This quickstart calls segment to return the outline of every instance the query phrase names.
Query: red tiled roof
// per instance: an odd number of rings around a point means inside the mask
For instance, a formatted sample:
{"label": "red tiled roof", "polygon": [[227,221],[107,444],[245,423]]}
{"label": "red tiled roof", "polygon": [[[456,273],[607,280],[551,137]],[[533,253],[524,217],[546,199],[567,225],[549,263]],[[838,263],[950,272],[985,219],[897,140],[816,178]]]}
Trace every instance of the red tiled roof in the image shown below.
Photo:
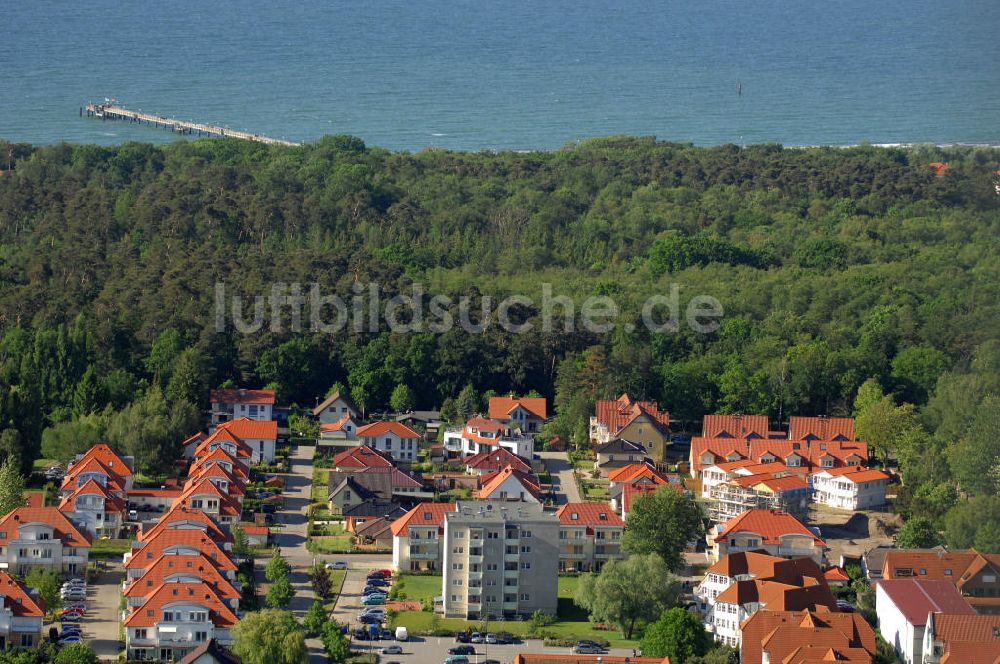
{"label": "red tiled roof", "polygon": [[[749,460],[749,447],[745,441],[739,439],[719,438],[709,438],[693,437],[691,443],[689,455],[692,469],[696,474],[703,469],[719,463],[730,461]],[[711,453],[711,459],[706,462],[701,458]]]}
{"label": "red tiled roof", "polygon": [[183,489],[177,488],[167,488],[161,489],[143,488],[129,490],[129,497],[160,498],[175,499],[181,495]]}
{"label": "red tiled roof", "polygon": [[[167,512],[148,530],[143,530],[138,533],[137,538],[139,542],[145,542],[164,530],[190,530],[207,533],[217,542],[224,542],[229,540],[229,536],[207,515],[201,509],[191,509],[175,503],[171,510]],[[194,527],[195,523],[203,528]]]}
{"label": "red tiled roof", "polygon": [[163,583],[151,593],[143,604],[133,609],[123,622],[126,627],[152,627],[162,620],[163,609],[174,603],[195,604],[207,608],[210,619],[217,628],[227,629],[235,626],[238,620],[235,614],[221,599],[211,585],[204,583]]}
{"label": "red tiled roof", "polygon": [[224,480],[228,483],[228,495],[236,497],[241,497],[246,495],[245,484],[243,479],[234,475],[218,464],[213,463],[207,466],[203,466],[197,469],[193,466],[185,487],[190,485],[199,480],[212,478]]}
{"label": "red tiled roof", "polygon": [[236,436],[242,441],[247,439],[272,440],[277,440],[277,422],[273,420],[256,420],[245,417],[241,417],[236,419],[222,423],[217,426],[217,431],[221,429],[230,432]]}
{"label": "red tiled roof", "polygon": [[949,163],[943,162],[932,162],[927,165],[932,169],[934,169],[936,177],[942,177],[951,167]]}
{"label": "red tiled roof", "polygon": [[851,580],[849,576],[840,566],[832,566],[824,571],[824,577],[830,582],[847,582]]}
{"label": "red tiled roof", "polygon": [[804,579],[809,578],[817,582],[824,577],[819,565],[810,557],[786,558],[771,555],[762,550],[731,553],[726,555],[708,569],[706,573],[712,573],[731,578],[745,575],[755,579],[773,580],[794,585],[805,585]]}
{"label": "red tiled roof", "polygon": [[632,509],[632,503],[641,497],[656,492],[661,486],[665,486],[679,492],[683,492],[684,488],[682,484],[668,483],[664,484],[658,484],[628,483],[623,486],[622,497],[623,509],[624,513],[629,513]]}
{"label": "red tiled roof", "polygon": [[1000,615],[934,614],[934,635],[936,640],[945,643],[947,650],[948,644],[960,642],[976,643],[986,647],[1000,647]]}
{"label": "red tiled roof", "polygon": [[221,446],[221,445],[230,444],[235,448],[237,458],[252,458],[252,451],[249,445],[244,442],[233,432],[224,428],[219,428],[213,434],[200,443],[195,452],[196,459],[200,459]]}
{"label": "red tiled roof", "polygon": [[320,424],[320,432],[335,432],[343,430],[343,428],[348,422],[352,421],[352,417],[350,413],[346,413],[335,423]]}
{"label": "red tiled roof", "polygon": [[75,466],[79,463],[85,462],[91,459],[95,459],[111,470],[120,478],[126,478],[132,476],[132,472],[127,465],[122,457],[115,453],[107,444],[99,443],[94,445],[76,462],[70,465],[68,470],[68,474],[73,473]]}
{"label": "red tiled roof", "polygon": [[819,469],[815,474],[826,473],[833,477],[839,477],[856,484],[856,483],[883,480],[888,480],[889,476],[885,473],[876,469],[868,469],[862,466],[846,466],[844,467]]}
{"label": "red tiled roof", "polygon": [[373,449],[366,445],[360,445],[344,451],[334,456],[332,462],[333,468],[356,468],[379,467],[390,467],[394,465],[391,459],[381,452]]}
{"label": "red tiled roof", "polygon": [[962,642],[954,642],[948,644],[946,651],[940,660],[940,664],[1000,664],[1000,643]]}
{"label": "red tiled roof", "polygon": [[[840,661],[862,662],[869,664],[875,652],[876,638],[874,631],[859,613],[846,613],[806,611],[801,612],[760,610],[754,613],[741,624],[742,637],[741,662],[762,662],[762,652],[767,651],[771,662],[787,662],[786,658],[803,648],[821,648],[852,656],[850,660],[842,657]],[[868,656],[859,653],[861,648]]]}
{"label": "red tiled roof", "polygon": [[771,473],[763,473],[746,476],[738,476],[732,480],[736,484],[743,487],[753,487],[762,486],[771,491],[777,493],[785,491],[792,491],[804,489],[809,487],[809,483],[801,476],[792,474],[781,476],[776,476]]}
{"label": "red tiled roof", "polygon": [[877,584],[904,616],[910,624],[920,626],[925,625],[929,612],[938,612],[962,615],[975,615],[975,610],[965,601],[955,585],[947,581],[926,579],[898,579],[888,580],[882,579]]}
{"label": "red tiled roof", "polygon": [[27,617],[40,618],[45,616],[44,603],[38,596],[34,596],[29,593],[28,588],[12,577],[6,572],[0,571],[0,593],[3,597],[3,606],[12,612],[15,617]]}
{"label": "red tiled roof", "polygon": [[853,418],[845,417],[807,417],[791,416],[789,426],[789,440],[804,440],[810,437],[816,440],[833,441],[841,437],[847,440],[854,440],[855,436],[854,429],[855,423]]}
{"label": "red tiled roof", "polygon": [[717,540],[729,537],[732,533],[745,532],[757,534],[761,536],[763,544],[778,545],[781,536],[789,534],[805,535],[813,539],[816,545],[824,546],[825,542],[813,533],[795,517],[785,512],[774,510],[754,509],[749,510],[719,526]]}
{"label": "red tiled roof", "polygon": [[660,658],[656,657],[632,657],[604,655],[563,654],[547,653],[542,654],[520,653],[512,659],[512,664],[594,664],[602,662],[606,664],[621,664],[629,662],[636,664],[671,664],[669,657]]}
{"label": "red tiled roof", "polygon": [[524,490],[536,499],[540,499],[540,486],[537,479],[534,475],[520,471],[508,466],[502,470],[492,473],[486,474],[481,477],[482,487],[477,495],[481,499],[489,499],[508,479],[512,478],[520,484]]}
{"label": "red tiled roof", "polygon": [[826,609],[832,611],[837,609],[836,600],[825,581],[819,582],[810,577],[805,577],[801,585],[765,579],[744,580],[733,583],[715,598],[716,603],[743,605],[754,603],[771,610],[784,611],[818,610]]}
{"label": "red tiled roof", "polygon": [[892,550],[885,553],[883,572],[883,579],[890,579],[916,577],[926,579],[945,580],[960,586],[966,572],[979,555],[975,550],[963,551],[948,551],[941,548],[931,550]]}
{"label": "red tiled roof", "polygon": [[457,511],[457,503],[447,503],[425,502],[417,505],[406,514],[395,521],[391,527],[393,535],[399,537],[408,537],[410,525],[419,526],[443,526],[446,513]]}
{"label": "red tiled roof", "polygon": [[61,486],[61,492],[73,492],[77,487],[77,481],[80,475],[87,473],[99,474],[107,478],[107,484],[110,490],[120,493],[125,492],[126,482],[122,477],[99,460],[92,457],[72,465]]}
{"label": "red tiled roof", "polygon": [[191,472],[192,476],[196,472],[216,462],[222,462],[232,464],[234,474],[245,479],[249,477],[249,467],[244,463],[235,458],[223,449],[218,447],[195,460],[191,466]]}
{"label": "red tiled roof", "polygon": [[53,528],[53,539],[62,541],[64,546],[75,548],[89,548],[91,544],[90,539],[75,527],[65,515],[56,507],[21,507],[13,510],[0,519],[0,547],[8,546],[12,541],[16,541],[19,537],[19,529],[21,525],[33,523],[45,523]]}
{"label": "red tiled roof", "polygon": [[546,399],[538,397],[507,397],[495,396],[490,398],[488,411],[490,419],[503,420],[508,419],[511,412],[518,406],[522,407],[527,412],[542,420],[547,419],[547,406]]}
{"label": "red tiled roof", "polygon": [[190,508],[190,501],[193,497],[204,495],[218,497],[220,502],[220,515],[238,517],[243,512],[239,502],[223,491],[213,482],[209,479],[189,480],[177,502]]}
{"label": "red tiled roof", "polygon": [[610,435],[616,435],[629,424],[638,417],[644,415],[648,417],[653,425],[669,431],[669,413],[665,411],[660,411],[656,401],[645,401],[641,402],[633,401],[628,394],[624,394],[616,400],[597,400],[596,405],[596,418],[599,423],[607,428]]}
{"label": "red tiled roof", "polygon": [[25,491],[24,495],[27,507],[38,508],[44,506],[44,493],[37,491]]}
{"label": "red tiled roof", "polygon": [[265,526],[244,526],[243,531],[248,535],[265,535],[265,536],[270,534],[270,529]]}
{"label": "red tiled roof", "polygon": [[101,497],[105,500],[105,507],[104,511],[108,513],[120,513],[125,511],[125,502],[121,499],[113,495],[93,479],[90,479],[82,486],[72,493],[63,498],[59,506],[60,511],[67,512],[76,512],[75,502],[77,498],[83,495],[97,495]]}
{"label": "red tiled roof", "polygon": [[234,389],[219,389],[210,391],[210,403],[241,404],[269,404],[273,405],[275,402],[275,391],[271,390],[260,390],[236,388]]}
{"label": "red tiled roof", "polygon": [[236,566],[220,545],[209,535],[199,530],[189,529],[168,528],[151,535],[148,540],[141,542],[138,548],[132,548],[132,555],[125,565],[126,569],[144,569],[161,555],[169,549],[180,547],[189,548],[198,551],[220,568],[226,570],[235,570]]}
{"label": "red tiled roof", "polygon": [[624,522],[608,503],[596,502],[576,502],[566,504],[560,507],[556,514],[562,525],[581,525],[589,527],[603,527],[624,526]]}
{"label": "red tiled roof", "polygon": [[656,484],[663,484],[671,482],[669,477],[665,474],[658,471],[650,465],[637,463],[624,466],[609,473],[608,477],[610,482],[628,483],[632,483],[640,479],[647,479]]}
{"label": "red tiled roof", "polygon": [[524,472],[530,472],[531,468],[529,464],[507,449],[502,447],[496,447],[476,454],[465,459],[465,463],[468,468],[479,470],[488,470],[497,471],[509,466],[513,467]]}
{"label": "red tiled roof", "polygon": [[356,433],[357,437],[376,437],[384,435],[391,434],[403,439],[419,439],[420,435],[409,427],[401,423],[392,421],[381,421],[359,427]]}
{"label": "red tiled roof", "polygon": [[702,438],[729,438],[746,439],[754,437],[767,438],[768,434],[768,419],[766,415],[704,415],[703,420]]}
{"label": "red tiled roof", "polygon": [[175,583],[166,580],[170,577],[178,575],[187,576],[195,576],[213,588],[222,599],[240,599],[240,593],[233,585],[207,557],[200,555],[160,555],[150,566],[146,567],[144,573],[131,581],[123,593],[128,597],[141,598],[149,596],[163,583]]}

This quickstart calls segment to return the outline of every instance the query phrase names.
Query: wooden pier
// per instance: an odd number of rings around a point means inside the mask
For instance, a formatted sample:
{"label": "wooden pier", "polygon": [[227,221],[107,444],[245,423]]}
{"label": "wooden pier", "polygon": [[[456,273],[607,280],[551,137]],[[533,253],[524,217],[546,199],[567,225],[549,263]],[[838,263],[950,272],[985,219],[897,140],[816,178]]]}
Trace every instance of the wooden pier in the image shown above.
{"label": "wooden pier", "polygon": [[85,108],[86,116],[106,120],[113,120],[144,124],[170,130],[176,133],[191,135],[232,138],[276,145],[294,146],[300,144],[292,142],[243,131],[234,130],[222,127],[165,117],[154,114],[130,110],[118,105],[116,99],[109,102],[96,104],[90,102]]}

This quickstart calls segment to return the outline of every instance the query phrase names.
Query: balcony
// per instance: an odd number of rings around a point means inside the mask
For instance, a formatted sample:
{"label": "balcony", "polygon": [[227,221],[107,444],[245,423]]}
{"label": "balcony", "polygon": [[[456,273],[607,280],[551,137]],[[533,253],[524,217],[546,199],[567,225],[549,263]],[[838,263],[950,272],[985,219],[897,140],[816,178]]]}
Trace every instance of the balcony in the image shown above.
{"label": "balcony", "polygon": [[517,600],[512,602],[505,601],[502,604],[502,610],[506,612],[509,611],[515,612],[519,609]]}
{"label": "balcony", "polygon": [[423,550],[417,551],[410,550],[410,560],[435,560],[439,558],[438,553],[436,549],[429,551]]}
{"label": "balcony", "polygon": [[512,578],[516,579],[519,578],[520,574],[519,570],[516,569],[512,570],[506,570],[506,568],[503,572],[504,579],[508,579]]}
{"label": "balcony", "polygon": [[516,553],[504,553],[504,562],[518,562],[520,559],[520,554]]}

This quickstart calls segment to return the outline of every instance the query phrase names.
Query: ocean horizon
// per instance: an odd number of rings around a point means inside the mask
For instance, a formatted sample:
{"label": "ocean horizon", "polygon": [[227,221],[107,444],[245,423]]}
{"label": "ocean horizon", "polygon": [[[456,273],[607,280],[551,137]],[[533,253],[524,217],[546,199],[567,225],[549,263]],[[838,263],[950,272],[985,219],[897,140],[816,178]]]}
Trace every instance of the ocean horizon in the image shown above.
{"label": "ocean horizon", "polygon": [[5,7],[8,30],[0,68],[0,138],[17,142],[114,144],[133,140],[160,143],[183,139],[167,130],[79,117],[81,106],[115,96],[128,108],[296,141],[312,142],[327,134],[349,134],[386,149],[551,150],[585,139],[615,135],[649,136],[699,145],[777,143],[793,147],[871,144],[1000,144],[999,4],[988,0],[786,3],[765,0],[752,6],[726,0],[705,5],[687,2],[511,2],[500,4],[438,0],[418,4],[392,0],[374,6],[343,3],[200,2],[176,0],[154,14],[142,3],[100,1],[83,5],[42,0]]}

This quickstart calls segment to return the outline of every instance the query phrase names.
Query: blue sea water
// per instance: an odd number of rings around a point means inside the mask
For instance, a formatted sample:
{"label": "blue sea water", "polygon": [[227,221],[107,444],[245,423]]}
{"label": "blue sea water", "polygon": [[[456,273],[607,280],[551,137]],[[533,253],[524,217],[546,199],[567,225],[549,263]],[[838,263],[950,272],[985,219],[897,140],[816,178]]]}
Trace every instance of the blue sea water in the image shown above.
{"label": "blue sea water", "polygon": [[167,131],[78,117],[83,104],[116,95],[128,107],[296,140],[312,141],[325,134],[348,133],[385,148],[417,150],[430,146],[464,149],[552,149],[578,139],[616,134],[648,135],[700,144],[780,142],[789,145],[920,142],[1000,143],[1000,2],[996,0],[502,0],[300,0],[164,0],[16,0],[0,6],[0,138],[46,144],[59,141],[107,143],[177,140]]}

